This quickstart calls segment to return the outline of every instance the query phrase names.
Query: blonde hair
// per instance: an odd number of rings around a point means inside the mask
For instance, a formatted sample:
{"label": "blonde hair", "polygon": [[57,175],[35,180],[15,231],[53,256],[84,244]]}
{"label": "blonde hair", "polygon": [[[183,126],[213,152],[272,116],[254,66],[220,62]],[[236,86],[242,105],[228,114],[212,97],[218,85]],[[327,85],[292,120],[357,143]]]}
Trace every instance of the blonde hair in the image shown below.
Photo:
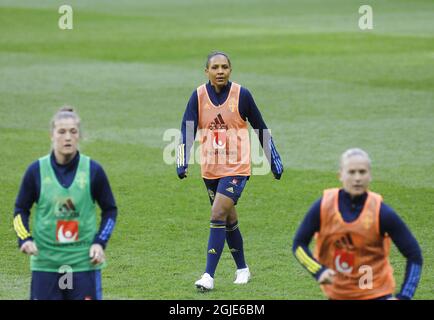
{"label": "blonde hair", "polygon": [[56,122],[62,119],[66,119],[70,118],[76,120],[79,131],[79,135],[81,138],[81,120],[74,108],[70,106],[63,106],[56,112],[52,119],[50,123],[51,133],[54,131]]}
{"label": "blonde hair", "polygon": [[369,154],[365,151],[359,148],[349,148],[351,149],[347,149],[341,156],[340,161],[340,169],[344,168],[343,167],[344,162],[348,159],[355,156],[359,156],[367,160],[369,168],[370,170],[371,168],[371,160]]}

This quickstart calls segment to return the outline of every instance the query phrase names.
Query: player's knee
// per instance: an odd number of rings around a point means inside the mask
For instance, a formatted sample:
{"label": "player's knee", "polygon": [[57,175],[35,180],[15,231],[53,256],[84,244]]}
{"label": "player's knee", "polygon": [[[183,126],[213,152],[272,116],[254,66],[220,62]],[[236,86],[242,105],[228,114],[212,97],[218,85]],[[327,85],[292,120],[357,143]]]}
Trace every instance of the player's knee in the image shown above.
{"label": "player's knee", "polygon": [[220,207],[213,207],[212,210],[211,215],[212,220],[225,221],[226,221],[229,212]]}
{"label": "player's knee", "polygon": [[238,220],[237,216],[229,215],[227,218],[227,225],[231,225],[235,224]]}

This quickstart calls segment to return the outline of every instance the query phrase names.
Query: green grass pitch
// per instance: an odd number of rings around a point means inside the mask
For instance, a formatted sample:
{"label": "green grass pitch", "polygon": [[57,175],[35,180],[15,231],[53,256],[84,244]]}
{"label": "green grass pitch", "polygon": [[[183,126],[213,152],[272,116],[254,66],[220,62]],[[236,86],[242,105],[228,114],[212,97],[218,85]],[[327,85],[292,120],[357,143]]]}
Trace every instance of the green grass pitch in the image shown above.
{"label": "green grass pitch", "polygon": [[[361,31],[358,27],[360,1],[347,0],[271,1],[136,0],[120,1],[70,1],[73,9],[73,30],[60,31],[58,7],[66,1],[1,0],[0,5],[0,241],[2,249],[0,264],[0,299],[28,299],[30,274],[28,258],[18,252],[12,221],[14,202],[22,176],[28,164],[50,151],[48,121],[59,106],[66,103],[76,106],[83,120],[85,136],[80,149],[102,164],[108,174],[119,208],[118,222],[107,251],[109,266],[103,273],[104,298],[112,299],[324,299],[312,277],[297,263],[290,250],[295,231],[308,208],[325,188],[339,185],[336,176],[338,156],[347,148],[357,146],[366,149],[373,159],[373,190],[382,194],[386,202],[400,214],[416,236],[423,250],[424,269],[415,299],[434,299],[434,90],[434,3],[429,0],[368,1],[373,8],[374,30]],[[245,243],[246,258],[253,275],[251,283],[240,287],[233,285],[235,265],[226,247],[217,270],[215,291],[205,294],[197,293],[193,284],[205,267],[210,208],[198,165],[191,166],[188,179],[179,181],[174,166],[163,163],[162,154],[167,143],[162,139],[165,129],[178,128],[188,99],[193,90],[206,80],[203,72],[206,54],[215,49],[229,52],[233,66],[232,79],[249,88],[272,132],[286,169],[282,181],[275,181],[271,174],[251,177],[237,207]],[[398,287],[404,276],[404,259],[394,247],[391,258]]]}

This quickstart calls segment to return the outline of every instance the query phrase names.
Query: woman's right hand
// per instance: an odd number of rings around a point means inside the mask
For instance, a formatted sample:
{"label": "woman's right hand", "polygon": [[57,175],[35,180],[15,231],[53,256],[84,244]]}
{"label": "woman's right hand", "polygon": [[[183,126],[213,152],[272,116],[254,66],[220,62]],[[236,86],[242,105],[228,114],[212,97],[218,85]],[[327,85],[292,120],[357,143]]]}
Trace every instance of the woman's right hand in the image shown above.
{"label": "woman's right hand", "polygon": [[324,270],[318,279],[318,282],[323,285],[330,284],[332,284],[334,279],[334,277],[336,274],[337,273],[333,270],[331,269],[327,269],[325,270]]}
{"label": "woman's right hand", "polygon": [[33,240],[28,240],[21,245],[20,250],[22,252],[28,255],[38,255],[38,250],[36,245]]}

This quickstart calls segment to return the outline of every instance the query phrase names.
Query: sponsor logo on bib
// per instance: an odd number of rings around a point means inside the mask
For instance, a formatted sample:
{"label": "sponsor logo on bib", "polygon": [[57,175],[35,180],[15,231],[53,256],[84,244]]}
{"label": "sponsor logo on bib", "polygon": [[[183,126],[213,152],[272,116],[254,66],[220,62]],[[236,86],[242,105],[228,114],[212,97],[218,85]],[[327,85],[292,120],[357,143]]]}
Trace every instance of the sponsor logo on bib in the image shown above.
{"label": "sponsor logo on bib", "polygon": [[60,243],[69,243],[78,241],[78,221],[69,221],[59,220],[57,221],[56,232],[56,240]]}

